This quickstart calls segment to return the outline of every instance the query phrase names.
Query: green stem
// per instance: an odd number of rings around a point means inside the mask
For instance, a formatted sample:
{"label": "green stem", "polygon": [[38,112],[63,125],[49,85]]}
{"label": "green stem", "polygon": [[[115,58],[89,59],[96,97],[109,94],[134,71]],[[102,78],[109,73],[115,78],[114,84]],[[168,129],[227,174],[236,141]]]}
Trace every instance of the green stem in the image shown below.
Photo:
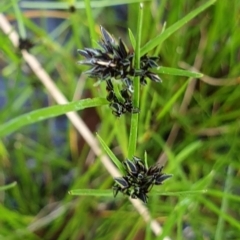
{"label": "green stem", "polygon": [[[228,167],[227,173],[227,177],[224,190],[224,193],[228,194],[232,185],[233,177],[233,168],[230,164]],[[215,236],[215,240],[221,239],[224,233],[223,234],[224,228],[224,219],[220,214],[218,221]],[[221,211],[221,212],[225,213],[227,212],[229,199],[225,196],[224,196],[222,200]]]}
{"label": "green stem", "polygon": [[17,0],[12,0],[12,3],[16,17],[18,26],[19,34],[22,39],[26,39],[27,37],[26,32],[23,21],[21,13],[19,7],[17,3]]}
{"label": "green stem", "polygon": [[90,0],[85,0],[85,5],[87,18],[89,26],[90,35],[91,39],[91,46],[93,47],[95,44],[94,40],[96,39],[96,34],[94,28],[94,19],[92,13],[91,5]]}
{"label": "green stem", "polygon": [[[129,140],[128,157],[130,159],[133,157],[136,151],[137,140],[138,130],[138,114],[132,114],[131,117],[131,123]],[[141,2],[140,4],[138,16],[137,34],[135,51],[134,66],[137,69],[141,68],[140,67],[140,55],[141,35],[142,30],[143,14],[143,5]],[[133,103],[135,108],[139,108],[140,90],[140,77],[135,77],[134,80],[134,86]]]}

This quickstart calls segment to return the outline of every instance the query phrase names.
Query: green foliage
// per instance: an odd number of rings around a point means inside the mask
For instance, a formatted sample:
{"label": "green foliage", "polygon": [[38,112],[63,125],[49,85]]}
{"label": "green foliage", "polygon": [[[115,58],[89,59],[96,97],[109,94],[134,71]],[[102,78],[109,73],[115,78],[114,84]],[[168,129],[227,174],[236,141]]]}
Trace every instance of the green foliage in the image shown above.
{"label": "green foliage", "polygon": [[6,186],[0,186],[0,191],[4,191],[12,188],[16,186],[16,184],[18,183],[14,182],[13,183],[5,185]]}
{"label": "green foliage", "polygon": [[77,111],[92,107],[98,107],[108,103],[106,99],[99,98],[96,98],[92,99],[86,99],[78,101],[76,101],[66,104],[53,106],[41,109],[36,110],[18,117],[9,121],[2,125],[0,125],[0,136],[4,136],[15,131],[24,126],[27,125],[40,121],[59,116],[72,111]]}
{"label": "green foliage", "polygon": [[[239,150],[239,98],[240,38],[239,1],[191,1],[143,1],[143,9],[139,9],[139,1],[86,1],[61,2],[0,1],[0,12],[4,14],[21,37],[28,37],[34,45],[29,52],[37,58],[69,103],[64,105],[59,105],[51,99],[53,93],[44,87],[39,79],[26,63],[20,51],[14,47],[9,38],[9,33],[0,32],[0,41],[1,45],[0,58],[1,73],[0,78],[0,137],[0,238],[7,239],[136,239],[141,235],[143,239],[163,239],[166,235],[173,239],[187,239],[186,232],[189,228],[196,239],[238,239],[240,226],[237,220],[240,216],[239,205],[239,171],[240,167]],[[81,73],[88,68],[75,64],[80,58],[76,53],[77,49],[95,45],[100,35],[100,24],[117,38],[121,37],[132,52],[132,47],[137,52],[135,62],[137,67],[140,55],[160,56],[160,68],[153,70],[162,78],[162,83],[149,82],[146,86],[135,87],[134,105],[140,107],[140,113],[132,116],[127,114],[118,118],[112,115],[106,99],[106,86],[104,82],[95,87],[96,81]],[[163,172],[173,174],[172,178],[161,186],[154,186],[150,193],[147,207],[153,219],[157,219],[162,226],[162,235],[155,236],[150,225],[146,224],[139,214],[121,193],[114,199],[112,193],[113,180],[102,163],[89,146],[71,125],[69,120],[63,115],[75,110],[87,125],[100,144],[103,153],[107,154],[118,168],[122,168],[121,162],[126,158],[135,155],[147,160],[149,166],[156,163],[165,164]],[[69,6],[75,3],[76,12],[69,13]],[[123,4],[124,17],[117,8],[119,3]],[[59,22],[50,29],[52,19],[57,18]]]}

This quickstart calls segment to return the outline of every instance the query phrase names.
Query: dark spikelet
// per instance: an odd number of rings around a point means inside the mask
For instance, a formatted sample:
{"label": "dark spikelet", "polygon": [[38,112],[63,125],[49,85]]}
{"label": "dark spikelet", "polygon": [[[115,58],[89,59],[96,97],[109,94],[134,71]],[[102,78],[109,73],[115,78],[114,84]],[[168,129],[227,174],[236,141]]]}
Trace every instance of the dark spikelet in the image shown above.
{"label": "dark spikelet", "polygon": [[131,161],[127,159],[124,163],[125,166],[127,170],[130,174],[131,175],[133,175],[137,174],[137,170],[138,170],[135,164]]}
{"label": "dark spikelet", "polygon": [[140,69],[135,69],[133,65],[134,53],[130,53],[130,52],[121,38],[117,41],[104,27],[100,26],[101,36],[102,36],[98,43],[99,48],[89,48],[79,49],[78,53],[86,59],[77,62],[79,63],[77,64],[90,66],[91,68],[85,72],[89,77],[94,78],[101,82],[102,81],[116,80],[121,81],[123,87],[122,91],[125,91],[124,96],[122,96],[124,100],[122,101],[118,99],[114,92],[114,89],[108,90],[108,94],[107,99],[110,103],[110,108],[112,109],[112,113],[119,118],[122,114],[129,113],[139,113],[139,109],[133,107],[132,99],[132,93],[134,92],[133,79],[136,76],[140,76],[140,85],[147,85],[147,79],[156,82],[161,82],[160,77],[156,74],[150,71],[151,68],[157,68],[158,66],[157,61],[160,59],[157,57],[149,57],[146,55],[142,56],[140,60]]}
{"label": "dark spikelet", "polygon": [[[158,82],[161,80],[156,74],[150,72],[149,69],[158,67],[157,61],[160,59],[157,57],[149,57],[146,55],[142,56],[140,61],[141,69],[137,70],[133,68],[133,63],[134,53],[130,53],[125,44],[120,37],[117,43],[115,39],[104,27],[100,26],[102,38],[98,43],[100,49],[96,48],[86,48],[82,50],[78,50],[79,54],[86,58],[86,60],[80,61],[77,63],[85,65],[93,65],[95,70],[93,75],[90,71],[86,72],[92,77],[97,78],[101,78],[105,76],[108,71],[110,78],[118,79],[122,79],[122,80],[126,78],[130,79],[136,76],[140,76],[143,78],[147,77],[153,81]],[[98,66],[104,74],[97,70]],[[140,82],[145,84],[145,79]],[[105,78],[101,80],[106,80]],[[104,66],[104,68],[101,67]]]}
{"label": "dark spikelet", "polygon": [[27,51],[31,49],[34,45],[31,40],[27,38],[23,39],[24,38],[19,38],[18,46],[19,50],[23,50],[23,49],[27,50]]}
{"label": "dark spikelet", "polygon": [[115,182],[121,187],[123,188],[127,188],[129,186],[128,182],[123,178],[119,177],[118,178],[114,178]]}
{"label": "dark spikelet", "polygon": [[110,45],[115,44],[115,40],[110,34],[107,30],[105,30],[100,24],[100,29],[102,34],[103,40],[106,45]]}
{"label": "dark spikelet", "polygon": [[170,174],[163,174],[161,175],[156,177],[156,181],[155,184],[157,185],[162,184],[162,182],[171,177],[173,176]]}
{"label": "dark spikelet", "polygon": [[149,72],[147,72],[146,74],[146,78],[147,77],[151,80],[157,82],[162,82],[161,78],[156,74]]}
{"label": "dark spikelet", "polygon": [[127,174],[121,178],[115,178],[115,183],[113,187],[113,191],[114,197],[117,196],[118,192],[121,192],[126,195],[132,198],[137,198],[141,200],[145,203],[149,200],[147,195],[154,185],[161,185],[164,181],[173,176],[170,174],[165,174],[161,172],[163,168],[156,165],[152,166],[148,168],[143,164],[142,160],[134,156],[132,162],[128,159],[122,163]]}
{"label": "dark spikelet", "polygon": [[89,55],[89,53],[85,50],[78,49],[77,51],[78,53],[86,58],[90,58],[93,56]]}
{"label": "dark spikelet", "polygon": [[121,58],[127,58],[128,54],[128,52],[125,45],[121,39],[120,37],[119,39],[119,43],[118,50],[121,55]]}

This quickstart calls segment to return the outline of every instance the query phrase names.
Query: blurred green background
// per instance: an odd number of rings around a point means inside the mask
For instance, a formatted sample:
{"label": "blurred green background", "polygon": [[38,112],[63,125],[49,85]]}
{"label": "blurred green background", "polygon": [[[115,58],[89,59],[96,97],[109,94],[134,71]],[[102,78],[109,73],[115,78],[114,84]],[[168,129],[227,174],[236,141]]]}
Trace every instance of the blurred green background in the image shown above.
{"label": "blurred green background", "polygon": [[[240,239],[240,213],[239,206],[240,196],[239,163],[240,140],[239,136],[240,62],[240,1],[219,0],[175,32],[148,54],[160,57],[159,65],[204,73],[204,77],[190,80],[186,77],[160,74],[163,83],[149,83],[141,89],[138,142],[136,156],[143,158],[146,150],[149,164],[165,163],[164,172],[175,175],[162,186],[153,187],[164,192],[191,191],[209,189],[208,193],[186,194],[171,196],[150,196],[147,206],[151,215],[163,227],[163,233],[157,236],[125,197],[102,197],[72,196],[68,194],[68,190],[85,188],[100,189],[111,189],[113,180],[102,164],[65,115],[38,122],[24,127],[3,136],[0,142],[0,187],[16,181],[18,185],[5,191],[0,191],[0,239],[163,239],[166,235],[171,239],[197,240],[202,239]],[[88,98],[106,97],[105,85],[94,86],[95,80],[80,74],[88,68],[75,64],[82,57],[77,55],[77,49],[91,46],[91,42],[96,43],[100,36],[100,24],[117,38],[121,37],[131,49],[128,33],[128,27],[136,35],[137,18],[139,3],[131,1],[91,1],[92,18],[90,19],[84,4],[90,1],[59,1],[49,2],[1,0],[0,11],[20,35],[21,39],[29,39],[31,48],[27,50],[36,57],[62,93],[70,101]],[[26,63],[19,49],[14,47],[8,36],[0,29],[0,125],[26,113],[56,104],[53,98]],[[130,115],[115,118],[107,106],[95,107],[77,112],[94,135],[97,131],[120,160],[127,158]],[[153,0],[144,2],[142,40],[143,45],[192,11],[208,1],[180,1]],[[94,27],[95,40],[90,38],[90,25]],[[160,113],[168,103],[172,104],[164,115]],[[173,97],[177,91],[179,97]]]}

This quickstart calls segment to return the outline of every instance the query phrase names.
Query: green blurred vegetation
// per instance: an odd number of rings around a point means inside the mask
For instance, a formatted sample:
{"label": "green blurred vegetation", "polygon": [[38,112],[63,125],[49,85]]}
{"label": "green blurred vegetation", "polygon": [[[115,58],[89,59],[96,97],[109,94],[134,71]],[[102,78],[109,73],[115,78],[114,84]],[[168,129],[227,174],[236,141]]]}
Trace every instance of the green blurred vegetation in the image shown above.
{"label": "green blurred vegetation", "polygon": [[[146,150],[149,164],[155,164],[164,152],[168,158],[163,171],[174,175],[169,181],[153,189],[164,192],[195,191],[209,188],[207,193],[184,194],[164,196],[151,195],[147,206],[151,214],[163,227],[163,234],[156,237],[126,197],[87,196],[72,196],[67,193],[73,189],[98,189],[103,191],[112,187],[113,181],[103,165],[64,115],[58,116],[67,110],[54,108],[56,112],[50,113],[46,110],[51,118],[39,122],[38,110],[56,105],[51,96],[25,62],[19,49],[14,48],[7,35],[0,31],[0,66],[1,70],[0,81],[0,128],[14,120],[24,121],[24,117],[30,113],[36,117],[35,123],[7,132],[1,131],[0,153],[0,239],[134,239],[161,239],[165,236],[175,239],[231,239],[239,239],[240,225],[239,195],[240,191],[239,122],[240,110],[238,106],[240,91],[239,85],[240,53],[240,1],[219,0],[190,21],[183,21],[181,27],[169,36],[167,29],[209,1],[161,1],[153,0],[144,2],[141,42],[150,55],[161,56],[160,65],[169,68],[176,68],[203,73],[203,77],[199,79],[189,79],[185,76],[176,76],[173,71],[168,74],[159,73],[163,81],[160,85],[152,82],[141,88],[137,148],[135,155],[143,158]],[[95,98],[78,105],[70,105],[76,110],[87,108],[78,112],[94,134],[96,131],[121,161],[127,157],[131,116],[114,117],[102,98],[106,97],[105,85],[94,86],[95,81],[81,74],[86,68],[75,64],[81,57],[76,54],[76,50],[96,44],[100,34],[99,25],[103,26],[117,38],[121,36],[129,46],[128,27],[136,37],[139,4],[130,0],[126,5],[113,5],[113,1],[91,1],[91,12],[82,7],[86,1],[78,1],[78,8],[73,12],[68,11],[70,6],[74,1],[67,3],[56,1],[50,5],[43,3],[33,4],[29,1],[1,1],[0,10],[10,22],[22,38],[28,38],[35,45],[28,51],[36,57],[69,101],[74,101],[87,98]],[[160,36],[161,31],[167,37],[157,43],[156,36]],[[3,186],[17,181],[17,186]],[[154,44],[154,48],[147,44],[150,40]]]}

